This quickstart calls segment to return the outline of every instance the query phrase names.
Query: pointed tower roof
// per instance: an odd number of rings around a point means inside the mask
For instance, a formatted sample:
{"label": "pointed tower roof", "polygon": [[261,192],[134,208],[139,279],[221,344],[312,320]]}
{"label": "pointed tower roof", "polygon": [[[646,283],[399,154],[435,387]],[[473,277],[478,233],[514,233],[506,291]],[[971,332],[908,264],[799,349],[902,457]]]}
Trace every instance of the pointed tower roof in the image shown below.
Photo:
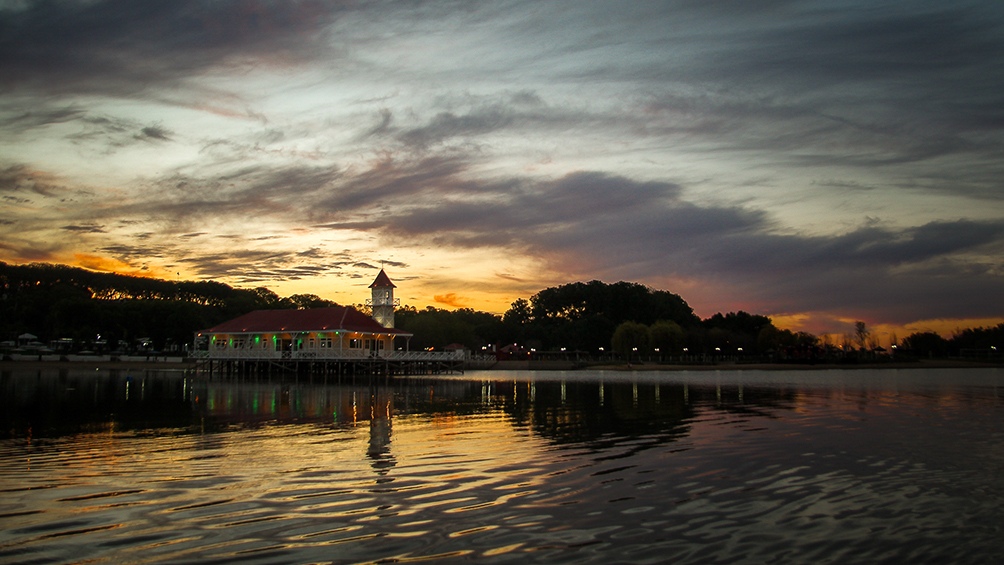
{"label": "pointed tower roof", "polygon": [[387,287],[396,288],[396,285],[394,285],[386,274],[382,268],[374,281],[368,288]]}

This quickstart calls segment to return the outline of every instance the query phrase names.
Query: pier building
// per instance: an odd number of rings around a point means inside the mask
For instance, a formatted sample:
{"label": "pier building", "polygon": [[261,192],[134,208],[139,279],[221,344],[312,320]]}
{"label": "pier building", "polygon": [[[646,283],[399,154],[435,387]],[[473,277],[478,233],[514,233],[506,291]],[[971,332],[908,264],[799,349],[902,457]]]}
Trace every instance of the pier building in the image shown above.
{"label": "pier building", "polygon": [[409,351],[408,344],[413,334],[393,328],[394,310],[399,303],[392,294],[395,287],[382,268],[372,285],[369,303],[373,313],[372,318],[350,306],[304,309],[258,310],[197,332],[195,357],[211,372],[246,374],[280,372],[339,374],[427,374],[462,371],[465,358],[463,351],[434,352],[430,351]]}

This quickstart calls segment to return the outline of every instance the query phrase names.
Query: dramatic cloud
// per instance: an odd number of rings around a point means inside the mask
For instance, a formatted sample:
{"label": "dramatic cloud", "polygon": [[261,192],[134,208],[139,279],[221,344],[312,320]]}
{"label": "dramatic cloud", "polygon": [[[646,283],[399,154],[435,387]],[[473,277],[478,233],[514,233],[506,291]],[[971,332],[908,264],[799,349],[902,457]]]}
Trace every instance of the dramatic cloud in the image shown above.
{"label": "dramatic cloud", "polygon": [[881,312],[885,320],[907,323],[920,302],[935,317],[963,316],[978,317],[1002,305],[991,289],[1004,283],[998,253],[1004,249],[1004,221],[945,221],[898,229],[864,225],[841,235],[825,236],[779,234],[765,213],[737,207],[701,207],[678,200],[679,187],[657,183],[641,183],[597,173],[576,173],[549,183],[522,183],[519,190],[501,191],[493,197],[509,197],[490,206],[467,200],[412,207],[359,223],[329,224],[328,228],[377,230],[386,233],[386,239],[478,250],[514,249],[547,259],[575,277],[628,278],[642,280],[679,277],[733,280],[737,293],[766,304],[776,312],[848,307],[848,315]]}
{"label": "dramatic cloud", "polygon": [[410,302],[500,310],[544,287],[582,279],[631,280],[679,292],[703,315],[742,308],[807,323],[817,332],[848,318],[895,325],[936,318],[1004,319],[1004,205],[1001,197],[1004,159],[1004,8],[994,3],[917,1],[908,5],[790,0],[754,3],[677,1],[614,4],[572,1],[424,2],[25,0],[0,5],[0,260],[58,260],[104,270],[203,278],[359,302],[375,269],[386,265]]}
{"label": "dramatic cloud", "polygon": [[0,170],[0,193],[12,194],[17,193],[35,194],[45,197],[53,197],[63,189],[55,175],[31,169],[24,165],[13,165]]}
{"label": "dramatic cloud", "polygon": [[3,24],[0,33],[0,64],[5,70],[4,90],[42,90],[54,94],[75,92],[136,96],[146,92],[156,94],[157,88],[178,88],[197,75],[220,68],[239,73],[244,66],[260,64],[259,59],[277,66],[309,58],[324,48],[324,27],[334,17],[333,3],[313,1],[270,2],[254,0],[207,2],[196,0],[146,0],[140,3],[123,0],[82,2],[68,1],[14,2],[2,10]]}

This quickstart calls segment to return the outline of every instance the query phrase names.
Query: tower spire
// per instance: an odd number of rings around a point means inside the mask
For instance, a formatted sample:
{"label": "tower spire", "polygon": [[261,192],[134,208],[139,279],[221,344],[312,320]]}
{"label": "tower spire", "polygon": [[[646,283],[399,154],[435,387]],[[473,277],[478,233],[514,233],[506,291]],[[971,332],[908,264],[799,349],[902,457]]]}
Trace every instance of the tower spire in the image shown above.
{"label": "tower spire", "polygon": [[372,311],[372,317],[385,328],[393,328],[394,324],[394,313],[395,309],[399,304],[399,300],[394,299],[394,290],[395,286],[386,274],[382,267],[374,282],[370,285],[371,291],[371,299],[370,303]]}

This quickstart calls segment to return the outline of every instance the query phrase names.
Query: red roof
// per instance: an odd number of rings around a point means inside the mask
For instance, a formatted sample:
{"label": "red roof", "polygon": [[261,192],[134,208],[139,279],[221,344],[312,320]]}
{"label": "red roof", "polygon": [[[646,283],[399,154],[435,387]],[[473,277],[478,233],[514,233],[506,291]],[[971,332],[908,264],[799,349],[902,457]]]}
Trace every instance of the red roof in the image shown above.
{"label": "red roof", "polygon": [[385,328],[368,316],[351,307],[330,307],[328,308],[273,310],[257,310],[207,329],[201,330],[200,333],[262,333],[285,332],[344,331],[411,336],[410,332],[389,328]]}
{"label": "red roof", "polygon": [[384,271],[382,268],[380,272],[374,281],[368,288],[381,287],[388,287],[395,288],[396,286],[391,281]]}

